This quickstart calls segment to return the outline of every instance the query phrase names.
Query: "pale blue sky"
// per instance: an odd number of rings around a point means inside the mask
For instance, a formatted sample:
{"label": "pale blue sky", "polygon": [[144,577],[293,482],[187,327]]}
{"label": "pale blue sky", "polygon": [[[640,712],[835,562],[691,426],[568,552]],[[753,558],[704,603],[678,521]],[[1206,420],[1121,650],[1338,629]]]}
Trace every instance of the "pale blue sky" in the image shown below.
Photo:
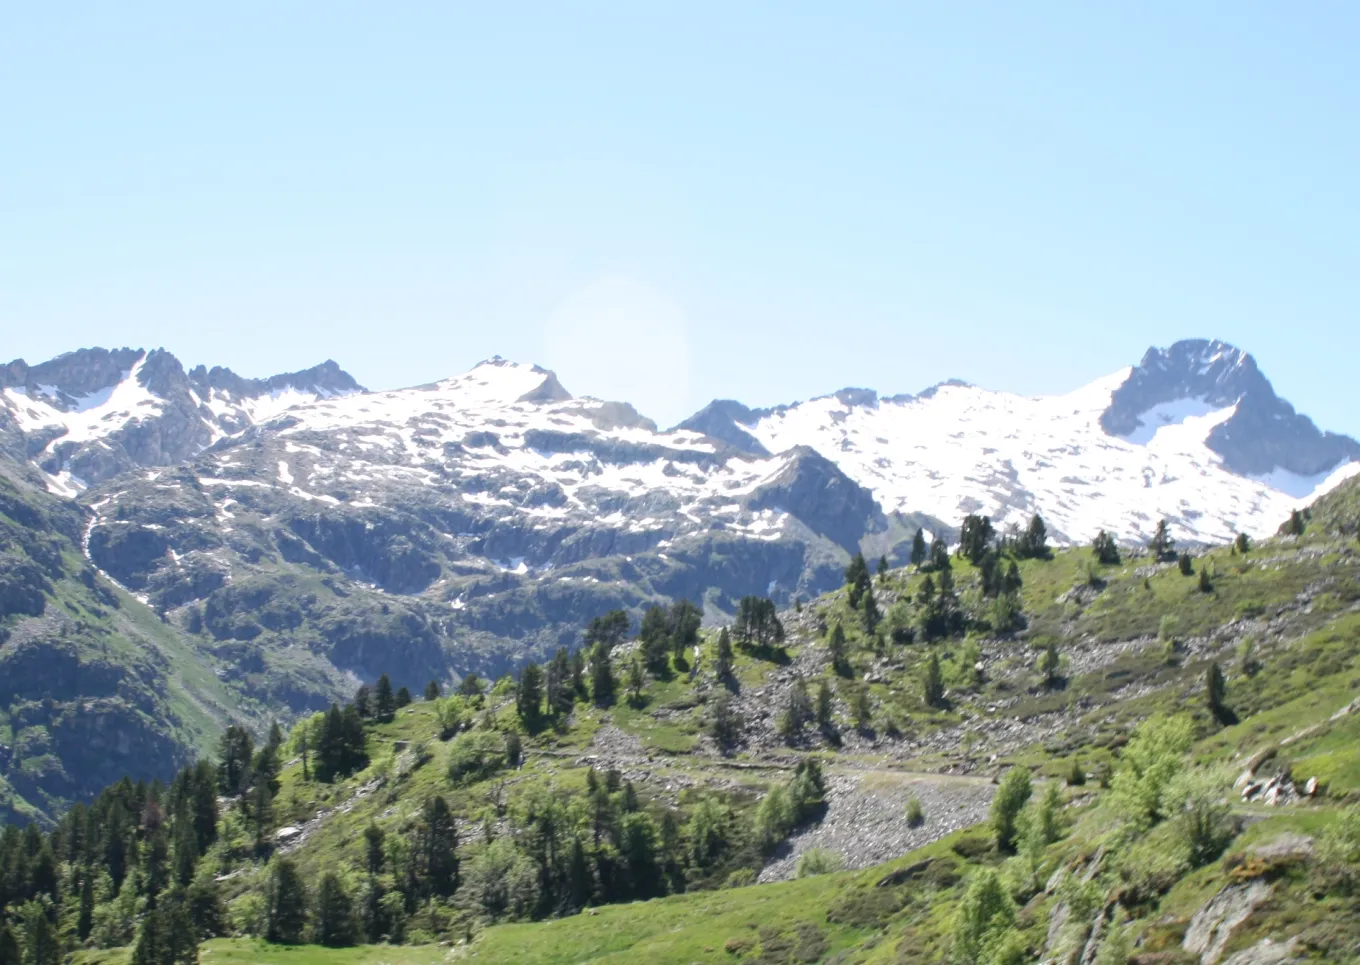
{"label": "pale blue sky", "polygon": [[86,344],[164,345],[182,358],[261,376],[333,357],[372,388],[414,384],[453,374],[494,353],[553,366],[573,392],[625,397],[665,424],[719,395],[767,405],[859,384],[897,393],[953,377],[1026,393],[1064,391],[1182,336],[1220,336],[1254,352],[1280,391],[1325,427],[1360,435],[1354,385],[1360,330],[1360,3],[868,3],[328,4],[7,4],[0,25],[0,357],[38,360]]}

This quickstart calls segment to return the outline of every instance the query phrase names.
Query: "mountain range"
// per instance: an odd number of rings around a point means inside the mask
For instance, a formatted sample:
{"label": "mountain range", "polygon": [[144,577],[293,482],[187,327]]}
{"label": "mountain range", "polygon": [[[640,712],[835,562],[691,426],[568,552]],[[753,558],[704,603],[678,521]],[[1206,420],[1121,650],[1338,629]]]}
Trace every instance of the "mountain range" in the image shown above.
{"label": "mountain range", "polygon": [[[59,716],[96,691],[109,701],[140,687],[144,724],[173,745],[212,732],[211,721],[313,710],[383,672],[411,687],[469,672],[491,676],[578,640],[588,618],[618,606],[636,615],[652,601],[683,596],[700,602],[709,621],[724,619],[748,593],[787,605],[837,587],[852,553],[904,562],[917,529],[949,542],[965,514],[987,514],[1001,533],[1041,513],[1053,543],[1079,545],[1105,529],[1127,544],[1143,544],[1163,517],[1181,543],[1202,544],[1271,533],[1287,515],[1360,470],[1360,444],[1320,429],[1277,395],[1250,355],[1222,342],[1197,340],[1149,351],[1139,363],[1057,396],[1029,398],[949,380],[910,396],[854,388],[767,410],[719,399],[667,431],[626,403],[573,397],[550,370],[496,358],[435,384],[371,393],[333,362],[265,379],[247,379],[221,367],[187,369],[167,351],[84,349],[32,366],[18,360],[0,368],[0,464],[18,530],[26,519],[59,519],[62,525],[27,549],[12,541],[0,566],[0,673],[41,666],[49,650],[70,653],[69,675],[19,675],[0,698],[20,707],[47,699]],[[147,660],[136,673],[87,642],[117,609]],[[65,614],[51,604],[72,586]],[[178,717],[159,705],[179,694]]]}

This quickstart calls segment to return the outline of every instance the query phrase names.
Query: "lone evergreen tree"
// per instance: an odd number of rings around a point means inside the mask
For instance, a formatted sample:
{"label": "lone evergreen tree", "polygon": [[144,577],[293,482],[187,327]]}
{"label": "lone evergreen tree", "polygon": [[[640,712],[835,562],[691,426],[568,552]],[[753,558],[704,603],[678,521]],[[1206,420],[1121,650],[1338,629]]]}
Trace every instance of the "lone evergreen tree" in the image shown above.
{"label": "lone evergreen tree", "polygon": [[1281,535],[1301,536],[1304,534],[1306,527],[1305,517],[1301,511],[1294,509],[1291,513],[1287,521],[1278,528]]}
{"label": "lone evergreen tree", "polygon": [[1161,560],[1167,557],[1174,551],[1175,542],[1169,533],[1167,520],[1161,519],[1157,524],[1152,538],[1149,544],[1149,550],[1153,560]]}
{"label": "lone evergreen tree", "polygon": [[402,686],[397,691],[395,697],[395,705],[396,709],[400,709],[410,705],[413,701],[413,697],[410,691],[406,686]]}
{"label": "lone evergreen tree", "polygon": [[669,621],[665,610],[658,606],[651,606],[646,611],[642,620],[639,635],[640,647],[648,669],[659,676],[668,670],[668,663],[672,649]]}
{"label": "lone evergreen tree", "polygon": [[971,514],[964,518],[960,533],[960,553],[972,563],[977,566],[989,549],[995,531],[989,517]]}
{"label": "lone evergreen tree", "polygon": [[819,683],[815,701],[815,717],[819,726],[824,729],[831,727],[834,708],[834,697],[829,683],[824,677]]}
{"label": "lone evergreen tree", "polygon": [[1206,674],[1206,697],[1209,708],[1216,716],[1220,716],[1225,709],[1226,687],[1226,680],[1220,666],[1216,660],[1209,664]]}
{"label": "lone evergreen tree", "polygon": [[927,558],[928,553],[926,541],[923,529],[918,528],[913,538],[910,554],[910,563],[914,566],[919,568],[924,563]]}
{"label": "lone evergreen tree", "polygon": [[441,695],[441,687],[437,680],[432,679],[427,684],[424,693],[424,699],[428,701],[438,700]]}
{"label": "lone evergreen tree", "polygon": [[434,895],[445,897],[452,894],[457,887],[459,866],[457,851],[458,839],[455,821],[446,801],[441,795],[434,795],[426,801],[418,828],[415,856],[424,875],[425,887]]}
{"label": "lone evergreen tree", "polygon": [[1188,552],[1183,552],[1179,555],[1178,562],[1179,572],[1184,576],[1188,576],[1193,574],[1194,570],[1192,559]]}
{"label": "lone evergreen tree", "polygon": [[1047,535],[1045,522],[1037,512],[1031,519],[1019,542],[1020,555],[1025,558],[1038,559],[1047,558],[1049,554],[1049,549],[1047,545]]}
{"label": "lone evergreen tree", "polygon": [[828,647],[834,672],[840,676],[847,677],[852,675],[847,642],[842,625],[838,621],[832,628],[828,637]]}
{"label": "lone evergreen tree", "polygon": [[383,672],[375,685],[373,695],[373,709],[375,719],[381,722],[389,722],[395,717],[396,699],[389,676]]}
{"label": "lone evergreen tree", "polygon": [[881,555],[876,568],[876,575],[881,582],[886,581],[889,571],[889,563],[886,555]]}
{"label": "lone evergreen tree", "polygon": [[642,705],[646,683],[646,672],[640,656],[635,652],[627,666],[626,693],[628,701],[634,708]]}
{"label": "lone evergreen tree", "polygon": [[715,665],[715,674],[720,681],[728,681],[732,676],[734,661],[734,656],[728,629],[724,626],[720,631],[717,643],[717,651]]}
{"label": "lone evergreen tree", "polygon": [[1245,555],[1251,550],[1251,540],[1245,532],[1237,534],[1233,545],[1235,550],[1238,554]]}
{"label": "lone evergreen tree", "polygon": [[1213,587],[1208,568],[1207,566],[1202,566],[1199,571],[1198,584],[1198,590],[1202,593],[1212,593]]}
{"label": "lone evergreen tree", "polygon": [[1114,537],[1104,530],[1100,530],[1092,545],[1093,554],[1097,562],[1103,565],[1117,565],[1120,561],[1119,549]]}
{"label": "lone evergreen tree", "polygon": [[736,745],[740,739],[740,719],[733,708],[730,695],[724,690],[719,695],[714,703],[711,727],[711,734],[718,747],[725,750]]}
{"label": "lone evergreen tree", "polygon": [[1055,687],[1060,679],[1059,673],[1061,662],[1055,639],[1049,639],[1040,657],[1039,668],[1044,678],[1045,685],[1050,688]]}
{"label": "lone evergreen tree", "polygon": [[923,682],[923,697],[927,705],[933,707],[942,707],[944,696],[944,688],[938,655],[932,650],[927,660]]}
{"label": "lone evergreen tree", "polygon": [[858,608],[863,594],[869,587],[871,581],[868,567],[862,553],[857,552],[845,570],[845,578],[849,603],[852,608]]}
{"label": "lone evergreen tree", "polygon": [[851,694],[850,709],[856,728],[862,731],[868,729],[872,721],[872,710],[870,694],[867,685],[855,686]]}

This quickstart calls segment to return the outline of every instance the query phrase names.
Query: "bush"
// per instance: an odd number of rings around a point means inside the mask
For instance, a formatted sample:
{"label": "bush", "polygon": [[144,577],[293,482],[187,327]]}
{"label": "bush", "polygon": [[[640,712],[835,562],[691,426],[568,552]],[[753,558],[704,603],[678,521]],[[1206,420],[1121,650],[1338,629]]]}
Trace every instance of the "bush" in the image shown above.
{"label": "bush", "polygon": [[925,815],[923,807],[918,797],[912,796],[908,801],[906,807],[906,819],[909,827],[916,828],[925,824]]}
{"label": "bush", "polygon": [[1080,761],[1076,759],[1073,759],[1067,778],[1067,783],[1069,786],[1076,787],[1084,786],[1086,782],[1086,773]]}
{"label": "bush", "polygon": [[1008,965],[1012,960],[1007,940],[1015,921],[1015,906],[1005,890],[995,869],[986,866],[975,873],[970,881],[955,918],[953,930],[953,955],[956,962],[972,965],[999,965],[1004,962]]}
{"label": "bush", "polygon": [[1021,767],[1016,767],[1008,771],[1002,780],[992,804],[990,818],[998,850],[1005,852],[1013,851],[1017,832],[1017,819],[1032,793],[1032,786],[1029,771]]}
{"label": "bush", "polygon": [[1137,829],[1145,829],[1161,820],[1165,813],[1164,793],[1183,766],[1182,757],[1192,742],[1192,725],[1189,717],[1182,715],[1174,717],[1155,716],[1142,723],[1123,751],[1121,765],[1111,782],[1112,800],[1123,818]]}
{"label": "bush", "polygon": [[1320,890],[1349,896],[1360,890],[1360,805],[1352,805],[1340,814],[1335,821],[1319,837],[1314,868],[1314,879]]}
{"label": "bush", "polygon": [[454,785],[469,784],[486,779],[507,765],[507,740],[495,731],[480,730],[461,733],[451,743],[448,758],[448,777]]}
{"label": "bush", "polygon": [[745,887],[756,884],[757,878],[757,874],[754,869],[747,867],[742,867],[731,872],[727,877],[724,883],[724,887],[729,888]]}
{"label": "bush", "polygon": [[836,852],[820,848],[813,848],[801,855],[797,864],[796,875],[800,878],[843,870],[845,863],[843,856]]}
{"label": "bush", "polygon": [[1165,788],[1162,805],[1163,813],[1174,817],[1176,832],[1193,867],[1200,867],[1218,857],[1233,837],[1234,829],[1230,807],[1224,797],[1220,784],[1212,774],[1199,770],[1181,771]]}

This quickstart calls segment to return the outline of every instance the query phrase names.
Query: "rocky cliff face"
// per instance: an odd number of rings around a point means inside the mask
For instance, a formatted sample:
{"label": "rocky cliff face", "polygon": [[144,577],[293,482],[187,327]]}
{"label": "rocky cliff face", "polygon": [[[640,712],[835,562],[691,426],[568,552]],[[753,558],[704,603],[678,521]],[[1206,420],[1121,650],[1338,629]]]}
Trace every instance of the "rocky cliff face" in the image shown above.
{"label": "rocky cliff face", "polygon": [[1287,401],[1279,398],[1251,355],[1224,342],[1204,340],[1184,340],[1166,349],[1152,348],[1111,395],[1110,407],[1101,415],[1101,425],[1111,435],[1128,436],[1153,428],[1164,407],[1198,403],[1209,410],[1233,410],[1213,427],[1205,441],[1208,448],[1222,457],[1224,465],[1232,472],[1248,476],[1263,476],[1280,469],[1304,477],[1330,472],[1343,462],[1360,459],[1360,445],[1348,437],[1319,431],[1308,417],[1297,413]]}

